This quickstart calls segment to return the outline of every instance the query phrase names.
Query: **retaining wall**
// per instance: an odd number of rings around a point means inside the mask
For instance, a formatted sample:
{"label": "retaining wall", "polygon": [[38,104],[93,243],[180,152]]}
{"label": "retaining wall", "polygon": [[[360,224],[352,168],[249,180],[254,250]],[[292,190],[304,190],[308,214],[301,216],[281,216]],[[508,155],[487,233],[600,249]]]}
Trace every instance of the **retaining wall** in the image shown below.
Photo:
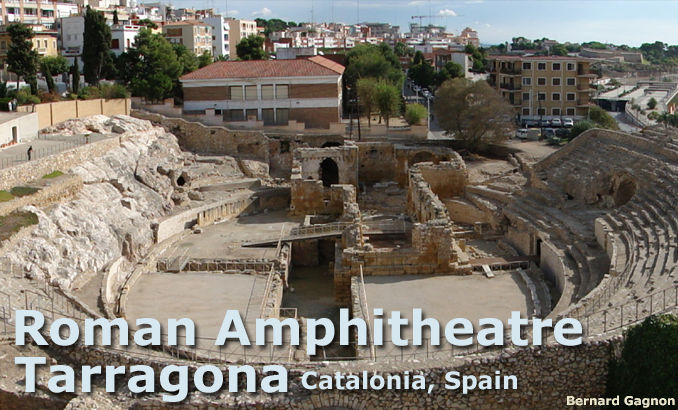
{"label": "retaining wall", "polygon": [[54,203],[65,201],[69,200],[74,197],[82,190],[83,186],[82,180],[79,176],[65,175],[49,180],[49,185],[45,186],[33,194],[21,197],[16,197],[11,201],[0,203],[0,216],[4,216],[25,206],[31,205],[40,208],[44,208]]}

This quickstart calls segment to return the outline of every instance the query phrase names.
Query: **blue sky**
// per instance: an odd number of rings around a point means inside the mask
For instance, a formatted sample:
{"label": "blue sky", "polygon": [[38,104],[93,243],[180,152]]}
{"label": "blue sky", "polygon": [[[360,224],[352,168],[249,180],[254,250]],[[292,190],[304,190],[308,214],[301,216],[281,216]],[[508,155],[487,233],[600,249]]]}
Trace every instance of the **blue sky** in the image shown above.
{"label": "blue sky", "polygon": [[[311,9],[316,22],[329,21],[356,23],[359,16],[360,21],[387,22],[406,28],[415,15],[430,15],[441,16],[430,19],[433,24],[446,25],[449,31],[459,31],[468,26],[477,30],[482,43],[493,44],[510,40],[517,35],[532,39],[546,37],[560,41],[582,42],[592,40],[637,46],[643,43],[659,40],[671,44],[678,44],[678,1],[672,0],[654,1],[630,1],[600,0],[578,1],[566,0],[554,1],[548,0],[526,1],[502,0],[464,0],[456,1],[434,0],[283,0],[209,0],[205,1],[173,0],[174,7],[216,8],[221,12],[228,10],[230,15],[240,18],[278,18],[288,21],[311,21]],[[424,17],[423,22],[428,23],[429,19]]]}

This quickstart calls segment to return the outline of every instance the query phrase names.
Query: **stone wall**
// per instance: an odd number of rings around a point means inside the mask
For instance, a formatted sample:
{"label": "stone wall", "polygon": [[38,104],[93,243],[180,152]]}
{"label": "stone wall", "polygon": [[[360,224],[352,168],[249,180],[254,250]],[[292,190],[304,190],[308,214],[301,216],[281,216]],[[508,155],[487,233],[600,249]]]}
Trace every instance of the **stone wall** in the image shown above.
{"label": "stone wall", "polygon": [[333,160],[336,164],[338,168],[339,184],[350,184],[358,187],[358,148],[350,142],[345,142],[348,144],[339,147],[319,148],[300,148],[295,151],[295,159],[299,161],[301,166],[300,175],[305,180],[321,180],[320,170],[322,162],[327,159]]}
{"label": "stone wall", "polygon": [[408,205],[408,210],[413,217],[417,222],[424,223],[434,220],[445,220],[449,222],[449,216],[445,206],[437,195],[435,194],[417,166],[410,169]]}
{"label": "stone wall", "polygon": [[65,171],[71,168],[93,159],[101,156],[112,149],[119,148],[126,137],[112,137],[106,139],[77,147],[69,150],[0,170],[0,190],[7,190],[15,186],[21,185],[27,181],[38,179],[45,175],[57,170]]}
{"label": "stone wall", "polygon": [[33,194],[21,197],[16,197],[11,201],[0,203],[0,216],[4,216],[25,206],[31,205],[40,208],[45,208],[52,204],[69,200],[78,194],[83,189],[83,183],[80,177],[67,174],[56,178],[48,180],[47,185],[43,187],[38,191]]}
{"label": "stone wall", "polygon": [[468,171],[463,160],[458,155],[453,159],[456,161],[447,161],[436,164],[429,162],[416,164],[424,179],[429,185],[434,193],[441,199],[463,196],[464,189],[468,184]]}

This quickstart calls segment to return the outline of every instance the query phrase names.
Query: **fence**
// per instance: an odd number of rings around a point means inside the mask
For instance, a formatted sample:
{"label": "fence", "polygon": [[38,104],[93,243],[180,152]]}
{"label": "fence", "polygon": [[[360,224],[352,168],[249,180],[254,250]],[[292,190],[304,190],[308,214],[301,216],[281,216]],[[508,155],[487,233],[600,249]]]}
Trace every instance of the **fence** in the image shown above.
{"label": "fence", "polygon": [[[86,144],[85,139],[78,139],[71,141],[64,141],[57,144],[46,147],[35,149],[32,152],[30,160],[34,160],[52,155],[72,149]],[[8,155],[2,154],[0,157],[0,169],[11,167],[29,161],[28,154],[29,153],[25,152],[24,153],[12,155]]]}

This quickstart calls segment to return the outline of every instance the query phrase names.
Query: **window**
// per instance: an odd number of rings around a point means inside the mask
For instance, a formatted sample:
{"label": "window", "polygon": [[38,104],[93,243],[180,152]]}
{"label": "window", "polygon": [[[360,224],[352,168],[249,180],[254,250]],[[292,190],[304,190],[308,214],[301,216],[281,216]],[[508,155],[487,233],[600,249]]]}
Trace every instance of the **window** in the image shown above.
{"label": "window", "polygon": [[262,119],[265,126],[274,125],[275,123],[275,119],[274,110],[275,109],[272,108],[268,109],[262,109]]}
{"label": "window", "polygon": [[576,69],[576,65],[573,63],[567,63],[566,68],[569,71],[575,71]]}
{"label": "window", "polygon": [[537,78],[537,85],[540,86],[545,86],[547,83],[546,78],[542,77],[541,78]]}
{"label": "window", "polygon": [[559,93],[552,93],[552,101],[560,101],[561,99],[561,94]]}
{"label": "window", "polygon": [[569,101],[575,101],[576,99],[576,94],[574,93],[567,93],[566,96],[566,100]]}
{"label": "window", "polygon": [[523,108],[522,111],[522,115],[530,115],[530,109],[528,108]]}
{"label": "window", "polygon": [[555,116],[560,116],[561,114],[561,109],[559,108],[552,108],[552,115]]}
{"label": "window", "polygon": [[244,121],[245,119],[243,110],[226,110],[225,113],[225,121]]}
{"label": "window", "polygon": [[529,93],[522,93],[522,100],[525,101],[530,101],[531,99],[531,94]]}
{"label": "window", "polygon": [[289,109],[285,108],[279,109],[281,108],[277,109],[276,110],[276,124],[281,125],[288,125],[289,121]]}
{"label": "window", "polygon": [[531,86],[531,78],[529,77],[523,77],[522,80],[522,85],[527,86]]}
{"label": "window", "polygon": [[258,110],[256,109],[247,109],[246,112],[246,119],[249,121],[257,121],[258,119]]}
{"label": "window", "polygon": [[256,84],[251,86],[245,86],[245,99],[248,100],[256,100],[258,99],[257,92],[257,88]]}
{"label": "window", "polygon": [[561,63],[554,63],[556,62],[552,63],[552,70],[555,71],[561,71]]}
{"label": "window", "polygon": [[575,116],[575,108],[567,108],[566,111],[567,115],[570,116]]}
{"label": "window", "polygon": [[537,65],[537,69],[542,71],[546,70],[546,63],[538,63]]}
{"label": "window", "polygon": [[552,80],[552,85],[555,86],[560,86],[561,84],[561,78],[559,77],[553,77]]}
{"label": "window", "polygon": [[529,62],[523,62],[522,65],[522,69],[525,70],[531,70],[532,68],[531,63]]}
{"label": "window", "polygon": [[231,86],[230,88],[230,92],[231,100],[244,100],[243,87],[241,86]]}
{"label": "window", "polygon": [[276,98],[279,99],[288,99],[289,97],[289,85],[276,85]]}
{"label": "window", "polygon": [[566,81],[566,85],[569,86],[575,86],[576,84],[576,79],[574,78],[567,78]]}
{"label": "window", "polygon": [[0,49],[5,50],[7,49],[7,45],[6,41],[2,40],[4,41],[0,41]]}
{"label": "window", "polygon": [[537,111],[537,115],[541,116],[546,115],[546,109],[544,108],[538,108]]}
{"label": "window", "polygon": [[537,96],[538,101],[546,101],[546,93],[538,93]]}
{"label": "window", "polygon": [[112,39],[111,44],[111,49],[120,49],[119,39]]}
{"label": "window", "polygon": [[274,93],[274,86],[272,85],[262,85],[261,88],[261,98],[264,99],[273,99],[275,98]]}

